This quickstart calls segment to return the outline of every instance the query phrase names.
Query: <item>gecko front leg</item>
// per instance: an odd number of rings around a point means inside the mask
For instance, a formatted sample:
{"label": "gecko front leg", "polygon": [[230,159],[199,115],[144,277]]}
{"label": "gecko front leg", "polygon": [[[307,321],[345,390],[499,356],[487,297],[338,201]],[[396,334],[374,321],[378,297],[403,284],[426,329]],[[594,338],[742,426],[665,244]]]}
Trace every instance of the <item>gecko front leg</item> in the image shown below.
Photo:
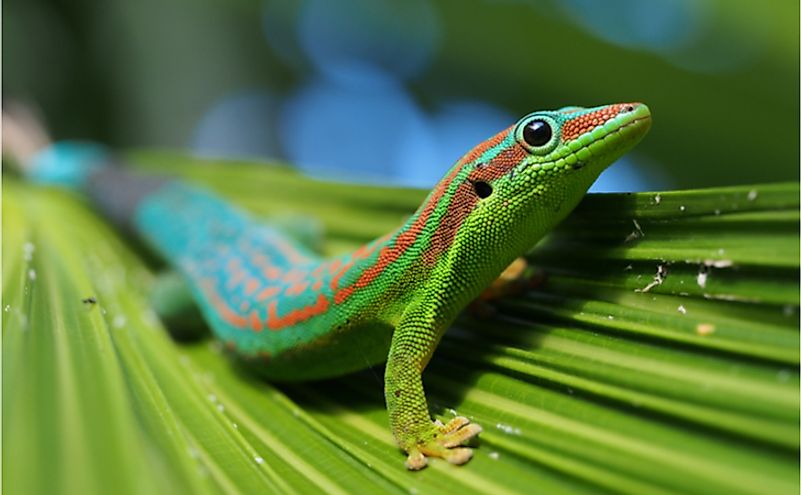
{"label": "gecko front leg", "polygon": [[465,464],[472,456],[471,448],[461,446],[482,431],[480,426],[463,417],[454,418],[446,424],[431,420],[422,384],[422,373],[438,343],[441,334],[433,324],[418,316],[405,316],[393,334],[385,375],[385,395],[392,431],[397,443],[408,454],[406,468],[418,471],[427,465],[427,457],[439,457],[453,464]]}

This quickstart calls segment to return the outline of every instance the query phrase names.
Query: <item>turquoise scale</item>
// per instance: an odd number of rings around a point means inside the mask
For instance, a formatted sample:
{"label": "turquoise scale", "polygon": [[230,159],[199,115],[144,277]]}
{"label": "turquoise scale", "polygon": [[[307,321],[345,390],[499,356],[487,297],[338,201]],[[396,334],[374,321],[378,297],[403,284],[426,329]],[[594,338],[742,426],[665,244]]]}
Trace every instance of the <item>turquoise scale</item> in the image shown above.
{"label": "turquoise scale", "polygon": [[[257,221],[250,215],[209,192],[180,183],[170,183],[145,198],[137,207],[134,223],[142,237],[188,279],[194,298],[216,336],[244,356],[265,362],[265,373],[274,378],[304,379],[298,373],[298,360],[306,362],[306,369],[312,371],[320,356],[310,348],[319,348],[328,360],[325,375],[331,374],[331,359],[344,361],[342,373],[351,371],[351,352],[363,352],[366,358],[355,360],[363,369],[366,359],[371,365],[385,359],[391,333],[385,324],[358,321],[351,316],[358,313],[355,306],[369,304],[364,298],[354,297],[341,307],[335,304],[331,283],[336,274],[352,261],[352,253],[331,259],[322,259],[281,231]],[[373,263],[378,253],[376,248],[371,255],[343,272],[337,286],[344,287],[354,282],[363,270],[363,265]],[[312,311],[312,317],[299,317],[296,324],[270,328],[270,305],[275,319],[282,322],[293,312]],[[332,338],[344,341],[361,340],[348,350],[331,351],[342,346],[330,345]],[[366,324],[378,327],[374,335],[351,336],[357,328],[361,331]],[[325,302],[325,310],[321,311],[321,296]],[[292,375],[283,377],[285,367]],[[341,332],[330,332],[339,326]]]}

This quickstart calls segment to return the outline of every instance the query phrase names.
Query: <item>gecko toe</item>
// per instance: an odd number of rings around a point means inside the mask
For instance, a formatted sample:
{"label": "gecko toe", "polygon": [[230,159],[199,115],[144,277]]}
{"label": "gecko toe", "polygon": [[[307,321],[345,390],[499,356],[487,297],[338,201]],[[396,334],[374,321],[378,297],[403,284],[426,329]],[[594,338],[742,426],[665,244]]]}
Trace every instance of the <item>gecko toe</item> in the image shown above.
{"label": "gecko toe", "polygon": [[418,449],[415,448],[410,450],[406,461],[405,465],[407,469],[415,471],[420,470],[426,467],[428,463],[425,455]]}
{"label": "gecko toe", "polygon": [[445,435],[441,442],[444,447],[455,447],[459,445],[463,445],[467,441],[481,433],[482,429],[480,425],[472,423],[463,425],[459,428]]}

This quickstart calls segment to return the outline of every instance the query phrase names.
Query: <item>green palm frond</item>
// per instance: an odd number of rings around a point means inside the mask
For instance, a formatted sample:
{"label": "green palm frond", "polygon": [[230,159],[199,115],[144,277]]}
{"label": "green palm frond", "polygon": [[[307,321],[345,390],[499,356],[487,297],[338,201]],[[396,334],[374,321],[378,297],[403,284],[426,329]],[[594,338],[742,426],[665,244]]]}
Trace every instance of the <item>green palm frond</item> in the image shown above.
{"label": "green palm frond", "polygon": [[[154,270],[82,200],[70,194],[5,179],[3,187],[3,489],[8,493],[493,493],[798,493],[799,403],[799,189],[796,183],[664,193],[589,196],[565,224],[528,256],[546,280],[523,294],[501,300],[492,319],[461,318],[445,337],[424,379],[435,415],[447,420],[456,410],[485,426],[474,459],[464,468],[437,462],[421,473],[407,472],[390,436],[383,404],[380,368],[322,383],[275,386],[239,370],[212,341],[174,343],[150,308],[148,297]],[[211,164],[167,154],[138,154],[143,169],[170,170],[207,185],[259,215],[298,214],[317,216],[326,228],[328,253],[350,248],[395,227],[422,200],[423,191],[326,183],[305,178],[287,169],[240,163]]]}

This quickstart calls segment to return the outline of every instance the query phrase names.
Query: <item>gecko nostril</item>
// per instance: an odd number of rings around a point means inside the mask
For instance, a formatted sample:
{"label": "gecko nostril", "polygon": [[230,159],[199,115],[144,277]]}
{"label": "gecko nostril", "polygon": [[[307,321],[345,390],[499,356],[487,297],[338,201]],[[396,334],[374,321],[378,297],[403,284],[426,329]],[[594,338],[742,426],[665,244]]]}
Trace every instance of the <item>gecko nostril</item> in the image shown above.
{"label": "gecko nostril", "polygon": [[635,106],[630,104],[626,106],[625,106],[623,110],[625,112],[630,112],[634,111],[635,107]]}

